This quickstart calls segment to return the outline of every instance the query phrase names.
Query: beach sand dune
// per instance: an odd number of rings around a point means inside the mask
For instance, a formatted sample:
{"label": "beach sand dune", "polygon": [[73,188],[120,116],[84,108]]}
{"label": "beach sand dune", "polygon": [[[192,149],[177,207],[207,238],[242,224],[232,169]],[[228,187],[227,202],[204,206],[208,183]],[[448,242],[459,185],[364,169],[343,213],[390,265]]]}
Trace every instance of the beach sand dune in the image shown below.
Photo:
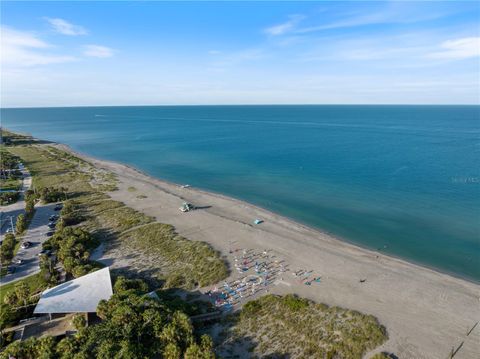
{"label": "beach sand dune", "polygon": [[[480,319],[480,289],[479,285],[378,253],[357,247],[249,204],[219,195],[160,181],[124,165],[98,160],[81,155],[97,167],[113,172],[118,176],[119,190],[110,193],[112,198],[148,215],[155,216],[159,221],[174,225],[178,233],[192,240],[205,241],[225,255],[233,269],[234,263],[230,251],[237,248],[269,249],[290,264],[291,271],[302,269],[312,270],[323,279],[320,284],[309,286],[302,284],[289,273],[271,289],[272,293],[284,294],[292,292],[304,297],[331,305],[345,307],[376,316],[389,332],[389,341],[375,350],[392,352],[400,358],[426,358],[439,359],[448,358],[452,350],[460,347],[454,358],[478,358],[480,354],[480,325],[471,330]],[[180,212],[178,208],[185,200],[203,208],[187,213]],[[252,224],[257,217],[265,221],[259,225]],[[137,198],[142,194],[147,198]]]}

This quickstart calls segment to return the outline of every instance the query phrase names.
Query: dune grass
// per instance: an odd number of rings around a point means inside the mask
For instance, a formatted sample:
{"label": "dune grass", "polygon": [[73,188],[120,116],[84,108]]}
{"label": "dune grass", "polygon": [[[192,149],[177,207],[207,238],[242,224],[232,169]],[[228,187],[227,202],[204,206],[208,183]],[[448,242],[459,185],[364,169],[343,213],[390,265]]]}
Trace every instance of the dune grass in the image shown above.
{"label": "dune grass", "polygon": [[147,252],[151,255],[158,256],[159,260],[163,267],[163,270],[168,269],[165,286],[167,288],[173,287],[192,288],[199,286],[204,286],[215,283],[223,279],[227,276],[227,268],[217,252],[204,242],[192,241],[186,239],[176,233],[173,226],[159,223],[154,223],[129,231],[123,234],[120,238],[126,245],[137,251],[143,252]]}
{"label": "dune grass", "polygon": [[231,316],[233,325],[228,331],[227,339],[234,342],[246,337],[250,338],[252,345],[251,350],[257,355],[263,357],[271,355],[286,356],[293,358],[362,358],[366,352],[375,348],[386,341],[387,337],[385,329],[380,325],[375,317],[339,307],[330,307],[324,304],[320,304],[291,295],[283,296],[267,295],[247,303],[239,314]]}

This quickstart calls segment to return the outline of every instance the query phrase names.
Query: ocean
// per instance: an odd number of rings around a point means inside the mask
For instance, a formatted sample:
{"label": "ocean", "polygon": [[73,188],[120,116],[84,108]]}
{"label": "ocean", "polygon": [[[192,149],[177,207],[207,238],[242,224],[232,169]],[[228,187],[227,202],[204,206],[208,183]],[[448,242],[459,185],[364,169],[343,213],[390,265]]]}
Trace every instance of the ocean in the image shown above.
{"label": "ocean", "polygon": [[257,205],[366,248],[373,249],[470,280],[480,282],[480,106],[328,106],[298,105],[265,106],[153,106],[1,109],[1,124],[8,129],[67,144],[75,150],[96,157],[131,165],[155,177],[231,196]]}

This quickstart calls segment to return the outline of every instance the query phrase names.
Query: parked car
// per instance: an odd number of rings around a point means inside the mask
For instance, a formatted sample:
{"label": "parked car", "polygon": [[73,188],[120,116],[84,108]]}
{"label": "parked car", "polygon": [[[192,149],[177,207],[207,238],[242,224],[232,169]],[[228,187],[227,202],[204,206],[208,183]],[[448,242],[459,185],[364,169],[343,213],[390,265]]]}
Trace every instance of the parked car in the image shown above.
{"label": "parked car", "polygon": [[60,203],[57,203],[55,207],[54,208],[55,211],[60,211],[63,207],[64,206]]}
{"label": "parked car", "polygon": [[51,254],[51,250],[43,249],[42,249],[40,253],[39,252],[38,256],[44,255],[48,255],[47,256]]}
{"label": "parked car", "polygon": [[52,229],[55,228],[56,224],[57,223],[51,222],[48,224],[48,227]]}
{"label": "parked car", "polygon": [[52,215],[49,217],[49,221],[55,221],[59,219],[59,216],[57,215]]}
{"label": "parked car", "polygon": [[46,233],[47,237],[49,237],[53,236],[55,232],[54,231],[50,231]]}
{"label": "parked car", "polygon": [[22,249],[25,249],[31,246],[31,242],[27,241],[26,241],[22,243],[21,246]]}
{"label": "parked car", "polygon": [[14,232],[12,228],[10,226],[8,229],[7,227],[6,233],[13,233]]}
{"label": "parked car", "polygon": [[16,259],[12,260],[13,263],[19,265],[21,265],[23,262],[23,260],[19,259]]}
{"label": "parked car", "polygon": [[7,268],[7,274],[13,274],[15,272],[16,268],[17,267],[11,266]]}

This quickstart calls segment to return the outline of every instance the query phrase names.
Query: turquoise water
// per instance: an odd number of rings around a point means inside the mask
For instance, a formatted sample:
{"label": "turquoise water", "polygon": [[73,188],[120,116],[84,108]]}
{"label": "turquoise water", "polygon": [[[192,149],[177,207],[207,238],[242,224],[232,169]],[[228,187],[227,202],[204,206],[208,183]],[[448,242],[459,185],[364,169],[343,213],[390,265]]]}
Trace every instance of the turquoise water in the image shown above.
{"label": "turquoise water", "polygon": [[1,109],[2,125],[13,130],[30,133],[41,138],[66,143],[76,150],[97,157],[129,164],[157,177],[229,195],[256,204],[365,247],[377,249],[402,258],[480,282],[480,106],[172,106],[168,107],[101,107],[22,109]]}

